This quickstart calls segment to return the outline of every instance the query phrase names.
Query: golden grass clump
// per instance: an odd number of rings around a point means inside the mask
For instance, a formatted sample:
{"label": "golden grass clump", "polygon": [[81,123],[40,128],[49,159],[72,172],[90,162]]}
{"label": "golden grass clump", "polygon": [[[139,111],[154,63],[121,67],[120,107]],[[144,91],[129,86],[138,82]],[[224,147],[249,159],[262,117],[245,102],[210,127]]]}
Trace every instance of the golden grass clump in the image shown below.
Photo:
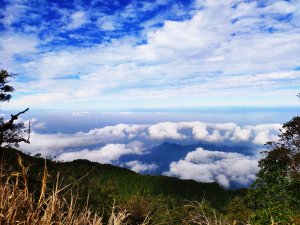
{"label": "golden grass clump", "polygon": [[[0,171],[0,225],[4,225],[11,224],[15,225],[19,224],[26,225],[31,225],[35,224],[44,225],[56,224],[73,225],[103,225],[103,217],[97,213],[92,212],[87,204],[79,210],[76,204],[76,196],[72,195],[69,201],[63,196],[62,192],[66,187],[60,188],[57,180],[56,185],[51,190],[47,190],[47,177],[48,175],[46,166],[45,166],[39,198],[34,195],[34,192],[29,192],[27,172],[29,170],[23,165],[21,157],[18,155],[18,160],[20,168],[20,172],[11,172],[7,173],[2,167]],[[127,224],[126,222],[128,214],[125,210],[121,211],[114,207],[112,207],[112,211],[109,219],[107,223],[109,225],[120,225]]]}
{"label": "golden grass clump", "polygon": [[188,208],[189,215],[184,220],[185,224],[210,225],[238,225],[236,224],[251,225],[248,223],[244,222],[235,220],[231,222],[227,219],[223,217],[222,218],[222,214],[218,214],[216,211],[211,208],[207,207],[204,201],[200,202],[196,201],[188,203],[184,207]]}
{"label": "golden grass clump", "polygon": [[[131,224],[130,214],[125,208],[111,207],[111,212],[108,219],[104,221],[103,216],[97,212],[93,212],[90,207],[87,200],[84,206],[79,207],[77,203],[77,197],[73,193],[71,188],[72,184],[62,187],[59,184],[59,174],[57,177],[56,182],[53,188],[49,189],[47,186],[48,171],[47,173],[46,161],[43,173],[40,190],[30,191],[29,180],[27,174],[29,169],[23,165],[22,159],[18,154],[19,171],[15,171],[7,170],[0,160],[0,225],[55,225],[59,224],[66,225],[127,225]],[[205,225],[237,225],[236,221],[230,223],[215,212],[214,210],[207,208],[203,202],[191,202],[183,207],[188,211],[187,217],[175,221],[171,217],[171,221],[161,222],[155,224],[173,224],[194,225],[198,224]],[[141,225],[148,225],[153,224],[152,220],[155,215],[150,216],[150,211],[146,216],[143,208],[143,222],[138,223]]]}

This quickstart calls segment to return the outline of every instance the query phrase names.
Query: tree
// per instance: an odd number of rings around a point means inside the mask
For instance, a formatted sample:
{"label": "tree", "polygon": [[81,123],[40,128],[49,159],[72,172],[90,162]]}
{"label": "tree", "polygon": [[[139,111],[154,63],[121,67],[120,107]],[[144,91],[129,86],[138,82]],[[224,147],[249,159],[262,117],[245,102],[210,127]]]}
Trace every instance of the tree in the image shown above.
{"label": "tree", "polygon": [[279,140],[275,142],[269,142],[266,144],[270,150],[263,152],[263,157],[259,162],[260,171],[258,172],[256,181],[253,184],[248,193],[248,197],[250,204],[254,210],[255,214],[252,219],[252,224],[270,224],[271,220],[288,224],[296,214],[299,215],[300,209],[300,117],[296,116],[288,122],[284,124],[281,131],[280,129]]}
{"label": "tree", "polygon": [[[29,110],[29,108],[26,109],[16,114],[11,114],[10,119],[6,120],[2,117],[0,117],[0,146],[3,147],[18,147],[20,142],[31,143],[29,142],[30,132],[30,122],[29,124],[29,128],[25,128],[24,123],[17,123],[17,121],[20,115],[23,114]],[[10,82],[10,78],[14,77],[15,74],[11,73],[9,73],[5,70],[2,69],[0,72],[0,102],[8,102],[12,98],[11,94],[14,90],[14,88],[7,84]],[[27,135],[27,138],[25,138],[25,135]]]}

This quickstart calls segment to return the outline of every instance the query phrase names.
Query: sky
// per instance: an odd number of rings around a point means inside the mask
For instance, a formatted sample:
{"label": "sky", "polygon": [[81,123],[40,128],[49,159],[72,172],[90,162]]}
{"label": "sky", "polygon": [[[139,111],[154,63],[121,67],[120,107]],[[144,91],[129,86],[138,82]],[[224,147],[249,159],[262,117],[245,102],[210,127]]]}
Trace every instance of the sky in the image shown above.
{"label": "sky", "polygon": [[296,96],[300,89],[300,1],[296,0],[285,1],[281,0],[264,1],[238,0],[156,0],[148,1],[126,0],[122,1],[112,0],[0,0],[0,67],[17,74],[12,83],[16,90],[12,100],[4,107],[13,108],[31,107],[31,109],[46,109],[82,111],[127,111],[203,107],[294,107],[300,105]]}
{"label": "sky", "polygon": [[[266,141],[276,141],[282,124],[300,113],[297,95],[300,91],[300,0],[154,0],[150,1],[138,0],[0,0],[0,67],[16,74],[10,83],[16,89],[10,102],[1,104],[1,117],[30,106],[30,110],[18,120],[28,125],[31,120],[30,145],[22,144],[20,148],[30,154],[41,154],[64,162],[80,158],[125,167],[137,172],[150,173],[159,168],[157,161],[121,160],[125,156],[131,155],[138,156],[151,154],[150,150],[167,142],[183,145],[207,143],[225,147],[223,151],[213,151],[197,147],[180,159],[171,162],[163,174],[203,182],[216,182],[228,189],[234,184],[246,187],[253,181],[258,170],[258,162]],[[225,152],[227,146],[241,146],[241,152]],[[251,154],[245,154],[242,150],[251,148]]]}

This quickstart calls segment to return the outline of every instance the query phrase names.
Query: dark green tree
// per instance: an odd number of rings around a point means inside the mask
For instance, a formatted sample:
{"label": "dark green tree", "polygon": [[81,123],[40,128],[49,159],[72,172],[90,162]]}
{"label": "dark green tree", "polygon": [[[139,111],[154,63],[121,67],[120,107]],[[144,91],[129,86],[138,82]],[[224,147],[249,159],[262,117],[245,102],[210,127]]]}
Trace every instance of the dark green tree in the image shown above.
{"label": "dark green tree", "polygon": [[[17,121],[20,115],[23,114],[29,110],[29,108],[26,109],[16,114],[11,114],[10,119],[5,120],[4,117],[0,117],[0,146],[3,147],[18,147],[20,142],[22,142],[29,143],[30,131],[30,122],[29,124],[29,128],[25,128],[24,123],[17,123]],[[10,78],[14,77],[14,73],[9,73],[5,70],[2,69],[0,72],[0,102],[7,102],[12,98],[11,94],[14,90],[14,88],[8,84],[10,82]]]}
{"label": "dark green tree", "polygon": [[281,131],[280,129],[279,140],[275,142],[269,142],[266,144],[270,150],[263,152],[263,157],[259,162],[260,170],[257,175],[257,179],[249,190],[248,196],[249,202],[255,212],[251,222],[254,224],[269,224],[273,221],[289,224],[297,214],[299,216],[300,206],[300,117],[296,116],[288,122],[284,124]]}

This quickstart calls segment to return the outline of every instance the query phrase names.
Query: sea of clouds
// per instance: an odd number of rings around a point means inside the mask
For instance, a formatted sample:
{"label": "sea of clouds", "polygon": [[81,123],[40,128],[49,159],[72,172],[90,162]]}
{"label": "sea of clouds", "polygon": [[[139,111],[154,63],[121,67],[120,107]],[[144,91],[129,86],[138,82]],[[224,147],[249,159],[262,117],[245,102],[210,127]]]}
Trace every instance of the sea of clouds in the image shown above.
{"label": "sea of clouds", "polygon": [[227,145],[251,146],[252,152],[248,154],[234,152],[212,151],[201,148],[197,148],[190,152],[183,158],[170,164],[169,170],[164,172],[163,175],[173,176],[185,179],[192,179],[202,182],[217,182],[223,186],[228,188],[234,183],[243,186],[247,186],[255,179],[255,175],[258,171],[258,161],[261,156],[260,152],[265,149],[264,144],[268,141],[274,141],[278,139],[278,134],[281,124],[265,124],[240,126],[235,123],[206,123],[198,121],[192,122],[163,122],[155,124],[121,124],[92,129],[87,132],[79,132],[72,134],[57,133],[55,134],[42,134],[33,130],[47,125],[39,123],[37,120],[32,120],[33,131],[30,139],[31,145],[22,144],[21,149],[25,152],[32,154],[40,153],[44,156],[48,156],[60,161],[71,161],[77,159],[87,159],[94,162],[105,163],[126,167],[134,171],[142,173],[148,171],[154,171],[159,166],[155,162],[147,163],[137,160],[125,162],[120,161],[121,157],[127,155],[138,155],[151,154],[151,148],[159,145],[166,141],[183,145],[202,143],[211,143],[215,145]]}

